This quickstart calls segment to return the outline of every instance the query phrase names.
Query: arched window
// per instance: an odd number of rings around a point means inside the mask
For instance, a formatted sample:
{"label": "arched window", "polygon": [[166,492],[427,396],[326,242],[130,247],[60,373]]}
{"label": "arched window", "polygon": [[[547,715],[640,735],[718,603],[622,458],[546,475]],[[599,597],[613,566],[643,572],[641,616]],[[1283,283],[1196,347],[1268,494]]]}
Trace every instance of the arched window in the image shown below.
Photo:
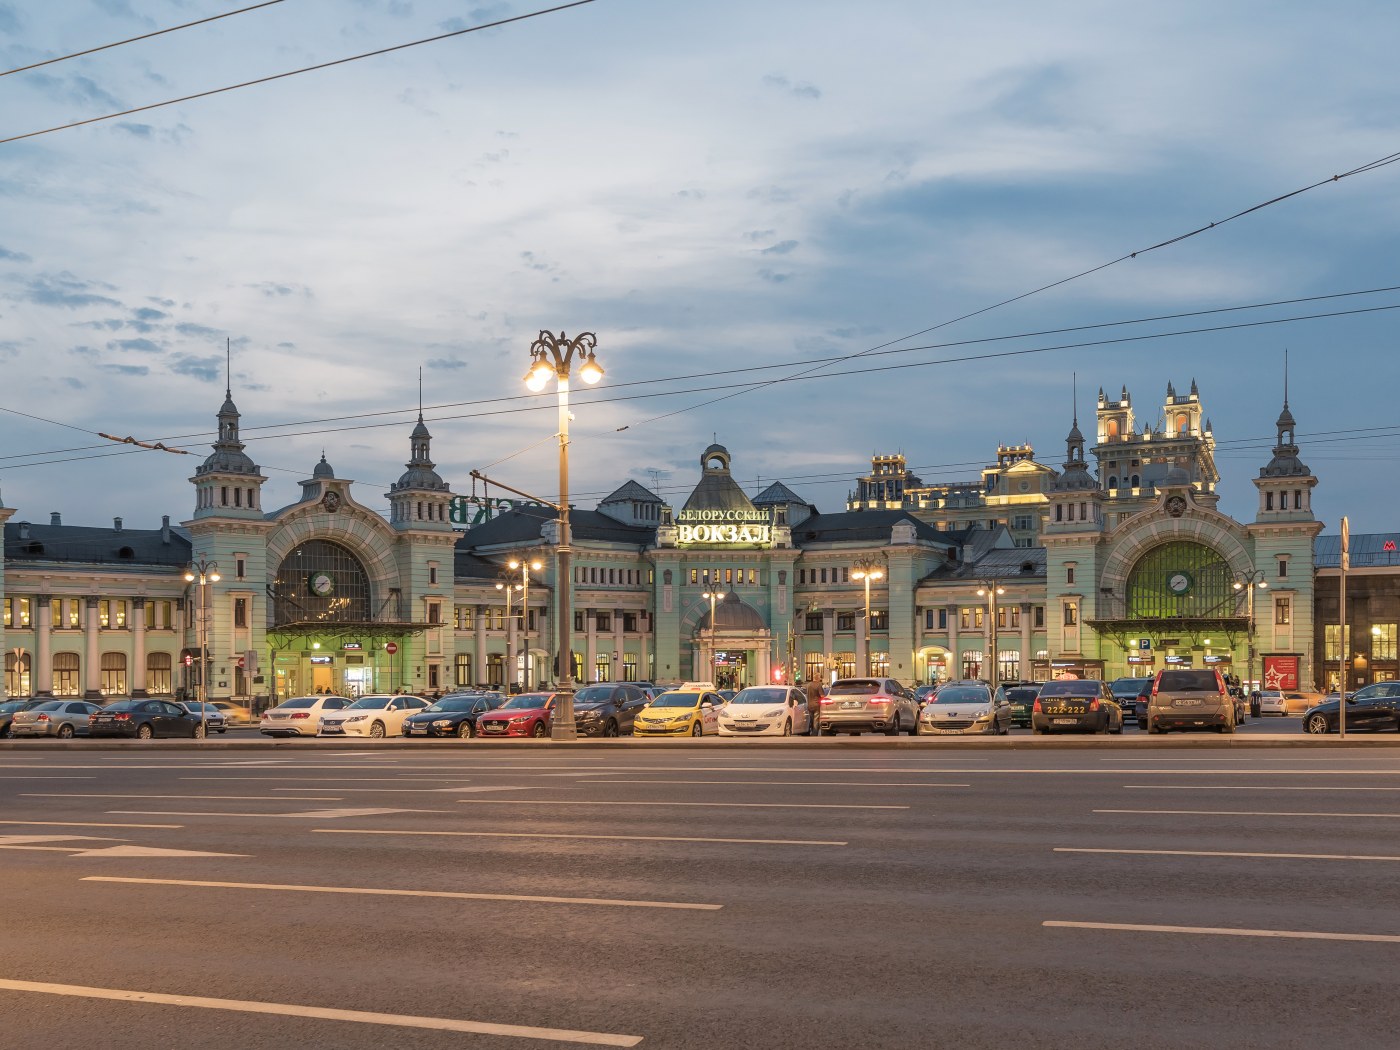
{"label": "arched window", "polygon": [[152,652],[147,654],[146,662],[147,676],[147,691],[153,695],[172,695],[171,671],[172,667],[171,654],[163,652]]}
{"label": "arched window", "polygon": [[1184,413],[1179,413],[1176,418],[1176,430],[1177,434],[1186,434],[1188,430],[1189,416]]}
{"label": "arched window", "polygon": [[79,696],[79,677],[80,663],[78,654],[71,652],[55,653],[53,659],[53,696]]}
{"label": "arched window", "polygon": [[1118,490],[1118,478],[1115,476],[1110,476],[1108,483],[1108,489],[1114,491]]}
{"label": "arched window", "polygon": [[1106,428],[1106,434],[1109,439],[1116,439],[1119,435],[1119,421],[1115,418],[1111,418],[1107,421]]}
{"label": "arched window", "polygon": [[300,622],[367,622],[371,620],[371,589],[368,576],[359,560],[344,547],[324,540],[310,540],[296,546],[283,560],[279,567],[273,587],[275,625]]}
{"label": "arched window", "polygon": [[101,691],[103,696],[121,696],[127,694],[126,677],[127,661],[124,653],[116,652],[102,653],[100,660],[101,682]]}
{"label": "arched window", "polygon": [[28,697],[31,693],[31,656],[27,653],[20,658],[13,652],[6,652],[5,657],[5,684],[8,698]]}
{"label": "arched window", "polygon": [[1130,484],[1132,488],[1140,488],[1140,475],[1132,475],[1130,480]]}
{"label": "arched window", "polygon": [[961,654],[962,664],[962,679],[967,680],[979,680],[982,676],[982,651],[966,651]]}
{"label": "arched window", "polygon": [[1231,617],[1235,615],[1235,593],[1232,586],[1233,576],[1226,560],[1215,550],[1195,542],[1176,541],[1160,545],[1147,552],[1132,569],[1127,584],[1127,615],[1131,618],[1160,618]]}

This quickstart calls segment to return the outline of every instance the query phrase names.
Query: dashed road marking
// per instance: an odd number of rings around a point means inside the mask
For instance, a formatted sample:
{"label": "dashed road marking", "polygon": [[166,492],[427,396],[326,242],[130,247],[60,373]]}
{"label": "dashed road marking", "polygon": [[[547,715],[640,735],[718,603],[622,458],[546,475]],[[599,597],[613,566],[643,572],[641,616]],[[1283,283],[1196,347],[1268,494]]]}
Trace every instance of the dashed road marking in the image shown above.
{"label": "dashed road marking", "polygon": [[1200,927],[1060,921],[1044,921],[1041,926],[1048,927],[1145,932],[1275,938],[1285,938],[1400,943],[1400,936],[1392,935],[1357,934],[1272,930]]}

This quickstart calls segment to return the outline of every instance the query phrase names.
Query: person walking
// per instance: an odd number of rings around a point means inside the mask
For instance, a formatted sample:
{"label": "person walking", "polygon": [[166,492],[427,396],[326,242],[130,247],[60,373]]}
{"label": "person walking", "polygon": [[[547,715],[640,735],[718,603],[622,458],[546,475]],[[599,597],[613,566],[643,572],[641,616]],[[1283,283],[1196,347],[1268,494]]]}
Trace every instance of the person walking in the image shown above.
{"label": "person walking", "polygon": [[820,736],[820,706],[823,693],[820,684],[816,682],[809,682],[806,687],[807,708],[809,724],[808,736]]}

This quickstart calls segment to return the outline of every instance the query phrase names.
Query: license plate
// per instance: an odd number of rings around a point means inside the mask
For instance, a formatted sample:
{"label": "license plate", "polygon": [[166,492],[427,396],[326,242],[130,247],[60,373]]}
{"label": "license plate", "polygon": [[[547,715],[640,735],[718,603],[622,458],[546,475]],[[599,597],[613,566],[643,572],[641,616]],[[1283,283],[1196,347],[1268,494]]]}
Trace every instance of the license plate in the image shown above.
{"label": "license plate", "polygon": [[110,722],[113,720],[112,716],[99,716],[97,720],[99,722]]}
{"label": "license plate", "polygon": [[1055,724],[1068,725],[1078,725],[1078,719],[1062,718],[1058,718],[1053,720]]}
{"label": "license plate", "polygon": [[842,705],[843,708],[856,708],[862,706],[860,702],[843,702]]}
{"label": "license plate", "polygon": [[1202,706],[1203,701],[1199,699],[1176,699],[1173,703],[1173,707],[1197,707]]}
{"label": "license plate", "polygon": [[941,733],[949,735],[962,735],[965,731],[962,729],[949,729],[945,728],[940,731]]}

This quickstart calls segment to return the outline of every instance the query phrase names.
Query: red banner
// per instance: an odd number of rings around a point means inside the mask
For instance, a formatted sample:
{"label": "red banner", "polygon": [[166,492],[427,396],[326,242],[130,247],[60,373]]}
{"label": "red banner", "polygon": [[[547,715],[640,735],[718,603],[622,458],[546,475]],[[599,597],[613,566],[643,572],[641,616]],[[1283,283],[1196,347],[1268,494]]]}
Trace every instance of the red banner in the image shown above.
{"label": "red banner", "polygon": [[1295,656],[1266,656],[1264,658],[1264,666],[1263,689],[1283,691],[1298,690],[1298,670],[1299,658]]}

